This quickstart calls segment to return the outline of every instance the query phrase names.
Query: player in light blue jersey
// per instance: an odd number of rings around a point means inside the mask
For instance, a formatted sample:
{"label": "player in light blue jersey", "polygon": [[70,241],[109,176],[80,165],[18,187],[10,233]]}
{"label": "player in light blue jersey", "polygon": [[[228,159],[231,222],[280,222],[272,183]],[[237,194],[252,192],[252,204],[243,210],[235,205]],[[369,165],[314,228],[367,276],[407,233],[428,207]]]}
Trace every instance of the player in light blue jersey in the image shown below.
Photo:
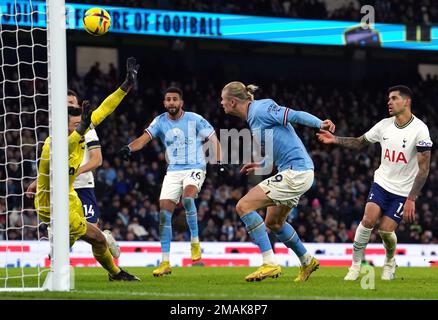
{"label": "player in light blue jersey", "polygon": [[[221,96],[221,104],[226,114],[233,115],[247,121],[254,137],[259,139],[259,144],[267,150],[268,143],[272,148],[271,154],[266,154],[263,163],[250,163],[243,166],[241,173],[256,172],[262,167],[271,163],[277,167],[279,173],[263,181],[249,191],[236,205],[236,211],[245,225],[248,232],[263,254],[263,263],[260,268],[246,277],[246,281],[260,281],[268,277],[277,278],[281,273],[281,268],[277,263],[266,230],[266,226],[275,234],[277,238],[296,253],[301,263],[300,273],[295,281],[306,281],[312,272],[320,266],[318,260],[311,256],[301,242],[295,230],[286,220],[292,208],[297,206],[300,196],[306,192],[312,185],[314,177],[314,165],[303,144],[290,123],[296,123],[311,127],[334,131],[335,125],[329,120],[323,121],[308,113],[294,110],[281,106],[271,99],[255,100],[253,94],[258,87],[252,85],[246,86],[242,83],[236,81],[228,84],[223,88]],[[267,207],[265,222],[256,210]]]}
{"label": "player in light blue jersey", "polygon": [[220,163],[221,148],[213,127],[201,116],[192,112],[185,112],[182,108],[184,103],[181,90],[175,87],[171,87],[166,90],[163,102],[167,112],[157,116],[145,130],[143,134],[128,145],[122,148],[120,152],[123,158],[127,160],[132,152],[140,150],[150,141],[158,137],[166,148],[166,159],[168,163],[167,173],[163,181],[160,197],[160,227],[159,231],[162,251],[162,261],[159,267],[153,271],[153,275],[157,277],[172,273],[169,260],[170,246],[172,231],[171,221],[173,212],[181,197],[191,235],[191,256],[193,261],[201,260],[201,250],[198,233],[197,212],[194,200],[201,189],[206,173],[206,164],[203,143],[210,142],[217,160],[219,173],[224,173],[227,168]]}

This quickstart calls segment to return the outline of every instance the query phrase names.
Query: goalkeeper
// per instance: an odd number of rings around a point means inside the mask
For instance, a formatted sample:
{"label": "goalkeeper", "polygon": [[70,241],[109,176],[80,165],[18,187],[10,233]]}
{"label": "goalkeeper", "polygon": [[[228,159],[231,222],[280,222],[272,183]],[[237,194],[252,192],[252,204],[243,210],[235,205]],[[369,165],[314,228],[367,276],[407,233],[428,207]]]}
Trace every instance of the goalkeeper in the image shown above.
{"label": "goalkeeper", "polygon": [[[78,169],[83,159],[85,143],[83,137],[88,130],[97,126],[109,115],[115,110],[127,93],[135,84],[137,80],[137,72],[140,65],[136,65],[136,59],[132,57],[127,59],[127,75],[125,80],[120,87],[114,93],[107,97],[101,105],[93,112],[88,102],[83,103],[82,113],[79,108],[69,108],[68,122],[69,170],[69,226],[70,248],[76,240],[81,239],[92,245],[93,254],[97,261],[109,272],[109,281],[139,281],[140,279],[117,267],[114,262],[104,235],[96,226],[91,223],[87,222],[83,214],[82,204],[77,194],[73,188],[73,182],[76,178]],[[37,182],[37,190],[35,200],[35,207],[42,222],[50,223],[50,178],[49,174],[50,166],[50,137],[48,137],[43,146],[39,168]]]}

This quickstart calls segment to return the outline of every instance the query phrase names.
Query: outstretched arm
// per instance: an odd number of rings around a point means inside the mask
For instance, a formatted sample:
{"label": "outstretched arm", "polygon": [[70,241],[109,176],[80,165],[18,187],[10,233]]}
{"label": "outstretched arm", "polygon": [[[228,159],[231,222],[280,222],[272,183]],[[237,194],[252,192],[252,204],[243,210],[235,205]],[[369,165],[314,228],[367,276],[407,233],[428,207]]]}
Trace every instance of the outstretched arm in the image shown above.
{"label": "outstretched arm", "polygon": [[296,123],[310,127],[328,130],[331,132],[335,132],[335,125],[330,119],[322,120],[315,116],[309,113],[302,111],[296,111],[292,109],[287,108],[285,112],[284,118],[289,122]]}
{"label": "outstretched arm", "polygon": [[115,110],[132,87],[136,85],[137,79],[137,73],[140,66],[136,64],[136,60],[133,56],[127,59],[127,70],[126,79],[118,89],[104,100],[101,104],[93,113],[92,118],[92,122],[94,127],[98,125],[109,115]]}
{"label": "outstretched arm", "polygon": [[359,137],[342,137],[336,136],[331,133],[328,131],[324,130],[320,130],[320,132],[316,134],[317,137],[319,141],[325,144],[333,144],[341,146],[346,148],[359,150],[369,145],[370,144],[363,135]]}
{"label": "outstretched arm", "polygon": [[127,161],[130,157],[132,152],[134,152],[140,150],[148,143],[152,140],[152,136],[147,132],[145,131],[142,135],[127,145],[126,145],[120,149],[119,154],[122,158],[123,159]]}
{"label": "outstretched arm", "polygon": [[134,152],[140,150],[148,143],[152,140],[152,139],[149,133],[145,132],[142,135],[130,143],[129,142],[128,147],[129,147],[131,152]]}

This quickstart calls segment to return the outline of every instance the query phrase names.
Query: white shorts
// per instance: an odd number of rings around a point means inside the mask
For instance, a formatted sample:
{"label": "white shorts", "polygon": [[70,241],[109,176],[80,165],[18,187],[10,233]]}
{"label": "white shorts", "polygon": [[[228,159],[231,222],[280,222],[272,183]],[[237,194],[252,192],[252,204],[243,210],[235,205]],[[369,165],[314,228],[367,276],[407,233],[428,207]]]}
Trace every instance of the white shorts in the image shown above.
{"label": "white shorts", "polygon": [[201,169],[189,169],[191,170],[168,171],[165,176],[162,185],[161,193],[159,199],[162,200],[166,199],[171,200],[177,204],[179,201],[184,189],[189,185],[193,185],[200,191],[206,176],[206,172]]}
{"label": "white shorts", "polygon": [[275,205],[283,205],[291,208],[297,206],[300,198],[310,188],[313,183],[314,177],[314,170],[300,171],[296,171],[288,169],[262,181],[259,185],[268,197],[273,201]]}

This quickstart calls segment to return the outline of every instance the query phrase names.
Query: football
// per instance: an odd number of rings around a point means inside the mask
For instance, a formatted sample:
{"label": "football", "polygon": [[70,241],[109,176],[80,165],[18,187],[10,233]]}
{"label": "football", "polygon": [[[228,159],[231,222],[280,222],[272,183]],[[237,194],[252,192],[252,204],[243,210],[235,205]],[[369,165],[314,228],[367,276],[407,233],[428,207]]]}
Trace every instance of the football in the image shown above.
{"label": "football", "polygon": [[108,12],[104,9],[95,7],[87,10],[83,18],[83,24],[86,31],[92,35],[96,36],[100,36],[105,34],[109,29],[111,25],[111,18]]}

